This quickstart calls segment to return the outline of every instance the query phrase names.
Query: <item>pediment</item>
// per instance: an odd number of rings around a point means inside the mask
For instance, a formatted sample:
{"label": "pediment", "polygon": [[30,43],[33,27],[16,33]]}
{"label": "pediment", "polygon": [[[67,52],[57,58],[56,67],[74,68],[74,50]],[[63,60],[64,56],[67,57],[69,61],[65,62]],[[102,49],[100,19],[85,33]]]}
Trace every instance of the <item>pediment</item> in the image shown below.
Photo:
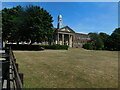
{"label": "pediment", "polygon": [[75,33],[70,27],[66,26],[61,28],[57,31],[61,32],[64,32]]}

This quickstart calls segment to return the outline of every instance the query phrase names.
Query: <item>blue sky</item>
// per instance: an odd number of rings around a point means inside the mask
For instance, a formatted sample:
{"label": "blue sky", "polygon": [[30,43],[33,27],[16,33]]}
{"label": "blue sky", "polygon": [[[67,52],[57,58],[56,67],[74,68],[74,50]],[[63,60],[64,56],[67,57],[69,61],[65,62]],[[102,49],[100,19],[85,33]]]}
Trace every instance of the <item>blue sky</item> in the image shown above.
{"label": "blue sky", "polygon": [[10,8],[14,6],[20,5],[24,7],[27,5],[31,4],[33,5],[37,5],[47,10],[53,17],[54,22],[53,23],[54,27],[57,27],[57,18],[58,14],[62,14],[63,18],[63,26],[69,25],[68,26],[71,28],[76,32],[84,33],[95,32],[99,33],[100,32],[104,32],[110,34],[114,31],[114,29],[118,27],[118,3],[116,2],[3,2],[2,4],[2,8]]}

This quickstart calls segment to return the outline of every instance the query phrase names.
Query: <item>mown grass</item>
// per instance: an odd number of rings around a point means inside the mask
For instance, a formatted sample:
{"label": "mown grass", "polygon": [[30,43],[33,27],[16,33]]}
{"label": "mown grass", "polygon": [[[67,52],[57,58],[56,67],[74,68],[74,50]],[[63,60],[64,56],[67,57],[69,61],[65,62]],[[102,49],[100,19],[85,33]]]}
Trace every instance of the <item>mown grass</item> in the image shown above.
{"label": "mown grass", "polygon": [[17,61],[19,64],[19,70],[24,73],[24,87],[27,88],[116,88],[118,83],[118,52],[116,51],[99,51],[87,50],[76,48],[71,48],[68,50],[54,50],[34,51],[14,51]]}

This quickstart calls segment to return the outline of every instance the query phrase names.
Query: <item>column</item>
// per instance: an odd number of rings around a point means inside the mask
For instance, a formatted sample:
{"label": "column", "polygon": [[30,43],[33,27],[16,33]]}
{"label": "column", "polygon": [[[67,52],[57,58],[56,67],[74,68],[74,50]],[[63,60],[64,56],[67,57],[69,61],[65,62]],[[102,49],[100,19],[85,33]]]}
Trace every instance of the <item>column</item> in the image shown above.
{"label": "column", "polygon": [[75,47],[75,43],[76,39],[75,38],[75,34],[73,34],[73,47]]}
{"label": "column", "polygon": [[53,44],[57,44],[57,33],[55,36],[55,43]]}
{"label": "column", "polygon": [[58,39],[57,37],[58,41],[57,39],[57,44],[59,44],[59,32],[58,34]]}
{"label": "column", "polygon": [[64,34],[62,34],[62,45],[64,45]]}
{"label": "column", "polygon": [[71,35],[71,47],[73,47],[73,35]]}
{"label": "column", "polygon": [[68,44],[70,48],[70,33],[69,35],[69,43]]}

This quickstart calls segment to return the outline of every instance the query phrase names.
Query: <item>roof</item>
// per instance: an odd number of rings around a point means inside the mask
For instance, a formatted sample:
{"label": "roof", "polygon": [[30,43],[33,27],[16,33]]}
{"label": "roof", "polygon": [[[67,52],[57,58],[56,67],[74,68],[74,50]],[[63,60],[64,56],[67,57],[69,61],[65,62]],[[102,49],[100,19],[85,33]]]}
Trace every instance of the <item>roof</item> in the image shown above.
{"label": "roof", "polygon": [[90,36],[87,34],[79,33],[75,33],[79,35],[83,35]]}
{"label": "roof", "polygon": [[[64,26],[64,27],[57,29],[59,28],[53,28],[53,30],[55,30],[57,32],[65,32],[74,33],[78,35],[90,36],[88,34],[78,33],[77,33],[68,26]],[[70,32],[66,30],[64,31],[61,30],[65,28],[66,29],[67,27],[70,31]]]}
{"label": "roof", "polygon": [[58,28],[53,28],[53,30],[56,30]]}
{"label": "roof", "polygon": [[[58,29],[56,29],[56,31],[61,32],[66,32],[75,33],[75,31],[73,31],[70,27],[66,26],[63,27]],[[63,30],[64,29],[66,30]]]}

